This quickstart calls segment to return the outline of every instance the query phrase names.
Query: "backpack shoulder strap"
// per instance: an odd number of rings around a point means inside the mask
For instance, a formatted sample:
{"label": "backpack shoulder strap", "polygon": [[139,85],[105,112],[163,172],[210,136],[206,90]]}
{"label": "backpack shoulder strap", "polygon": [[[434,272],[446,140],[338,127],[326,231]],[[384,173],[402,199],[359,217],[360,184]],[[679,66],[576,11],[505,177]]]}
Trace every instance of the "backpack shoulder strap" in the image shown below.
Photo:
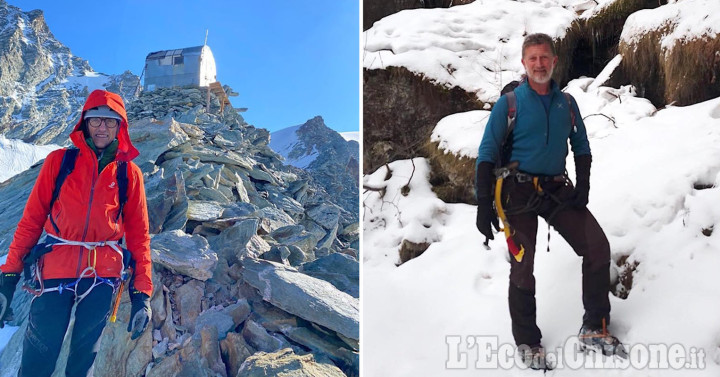
{"label": "backpack shoulder strap", "polygon": [[564,92],[563,91],[564,97],[565,97],[569,107],[572,128],[573,132],[577,132],[576,120],[576,116],[573,105],[574,99],[571,94]]}
{"label": "backpack shoulder strap", "polygon": [[[64,152],[60,167],[57,177],[56,175],[55,186],[52,195],[49,207],[51,211],[59,195],[62,186],[66,178],[74,169],[76,159],[80,149],[74,148],[69,148]],[[57,233],[59,234],[59,229],[51,216],[49,216],[51,224]]]}
{"label": "backpack shoulder strap", "polygon": [[507,126],[506,131],[503,137],[502,142],[498,147],[498,154],[496,162],[496,169],[501,167],[508,161],[503,161],[506,156],[508,149],[508,140],[513,130],[515,125],[516,115],[516,96],[514,89],[505,92],[505,93],[501,95],[506,97],[508,109],[507,116]]}
{"label": "backpack shoulder strap", "polygon": [[116,222],[118,221],[123,211],[124,205],[127,201],[127,190],[128,182],[127,171],[127,167],[128,163],[124,161],[118,161],[116,177],[118,184],[119,206],[119,210],[116,218]]}
{"label": "backpack shoulder strap", "polygon": [[507,128],[503,142],[504,145],[510,135],[514,129],[517,112],[517,103],[516,96],[514,91],[510,91],[504,95],[507,97],[508,109],[508,117]]}

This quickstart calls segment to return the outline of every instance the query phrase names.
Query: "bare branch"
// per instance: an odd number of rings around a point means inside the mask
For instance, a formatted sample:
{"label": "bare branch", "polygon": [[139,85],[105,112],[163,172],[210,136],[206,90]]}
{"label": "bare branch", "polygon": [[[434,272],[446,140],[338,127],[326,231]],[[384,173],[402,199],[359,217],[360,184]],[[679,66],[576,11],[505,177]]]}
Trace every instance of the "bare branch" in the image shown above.
{"label": "bare branch", "polygon": [[384,178],[385,181],[389,180],[392,176],[392,171],[389,166],[389,163],[386,162],[384,166],[385,166],[387,170],[386,174]]}
{"label": "bare branch", "polygon": [[411,174],[406,185],[402,186],[401,189],[401,193],[403,196],[407,196],[409,194],[410,190],[410,189],[409,185],[414,175],[416,168],[415,164],[413,159],[410,159],[411,162],[413,167]]}
{"label": "bare branch", "polygon": [[363,185],[363,189],[365,190],[365,194],[368,191],[372,191],[379,192],[385,189],[386,187],[387,186],[377,187],[367,185]]}
{"label": "bare branch", "polygon": [[598,113],[596,114],[592,114],[588,115],[583,118],[583,121],[589,117],[594,116],[603,116],[612,121],[613,125],[614,128],[618,128],[615,123],[615,120],[612,118],[604,114]]}

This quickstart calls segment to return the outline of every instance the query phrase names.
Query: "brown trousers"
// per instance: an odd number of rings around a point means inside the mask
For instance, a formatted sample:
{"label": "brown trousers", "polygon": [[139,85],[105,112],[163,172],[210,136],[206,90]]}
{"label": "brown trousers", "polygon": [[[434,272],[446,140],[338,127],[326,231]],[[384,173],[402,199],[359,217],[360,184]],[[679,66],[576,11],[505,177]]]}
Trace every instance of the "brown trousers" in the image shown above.
{"label": "brown trousers", "polygon": [[[609,270],[610,258],[610,247],[606,236],[596,220],[587,208],[577,208],[557,203],[569,199],[573,193],[573,187],[563,182],[553,182],[541,183],[544,194],[539,193],[531,182],[518,183],[514,177],[510,177],[503,183],[503,207],[511,213],[507,216],[516,244],[525,248],[524,256],[521,262],[517,262],[511,255],[511,262],[509,296],[509,306],[512,322],[512,331],[517,345],[525,344],[530,345],[540,344],[541,334],[536,322],[535,279],[533,273],[537,230],[538,226],[538,216],[543,217],[570,245],[578,256],[582,257],[582,298],[585,312],[582,323],[594,328],[601,327],[603,318],[609,323],[610,304],[608,295],[610,282]],[[535,204],[530,208],[526,207],[529,202]],[[554,195],[557,200],[552,199],[550,194]]]}

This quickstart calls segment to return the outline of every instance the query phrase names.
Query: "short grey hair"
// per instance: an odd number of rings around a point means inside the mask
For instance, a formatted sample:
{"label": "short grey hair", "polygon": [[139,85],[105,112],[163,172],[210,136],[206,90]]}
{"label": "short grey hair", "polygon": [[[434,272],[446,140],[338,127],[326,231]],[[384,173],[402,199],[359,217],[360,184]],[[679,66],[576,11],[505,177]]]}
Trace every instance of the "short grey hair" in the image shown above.
{"label": "short grey hair", "polygon": [[522,45],[522,57],[524,58],[525,51],[527,47],[531,46],[547,44],[549,46],[553,56],[556,56],[556,52],[553,40],[549,35],[542,33],[536,33],[526,36]]}

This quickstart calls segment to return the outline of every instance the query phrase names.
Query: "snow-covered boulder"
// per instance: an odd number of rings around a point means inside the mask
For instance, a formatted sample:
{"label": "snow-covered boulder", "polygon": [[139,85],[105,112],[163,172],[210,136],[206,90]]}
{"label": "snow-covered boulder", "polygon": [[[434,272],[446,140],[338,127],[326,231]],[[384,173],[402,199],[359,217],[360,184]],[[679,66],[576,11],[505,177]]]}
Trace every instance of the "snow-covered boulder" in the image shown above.
{"label": "snow-covered boulder", "polygon": [[670,3],[655,9],[638,11],[629,17],[623,29],[619,46],[619,51],[623,58],[622,66],[630,82],[637,87],[644,97],[649,99],[658,107],[666,104],[689,105],[720,96],[720,37],[720,2],[713,0],[687,0]]}

